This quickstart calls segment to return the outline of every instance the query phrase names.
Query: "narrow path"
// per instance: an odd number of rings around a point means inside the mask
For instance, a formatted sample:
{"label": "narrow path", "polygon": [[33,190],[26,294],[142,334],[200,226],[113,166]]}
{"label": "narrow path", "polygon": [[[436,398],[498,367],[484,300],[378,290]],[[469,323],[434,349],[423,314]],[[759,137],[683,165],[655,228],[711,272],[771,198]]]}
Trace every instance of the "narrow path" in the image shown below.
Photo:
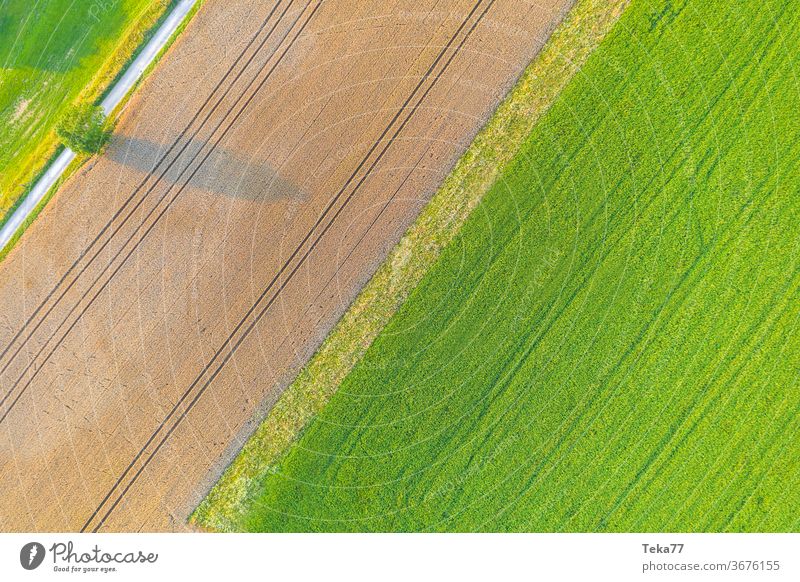
{"label": "narrow path", "polygon": [[[102,110],[107,115],[117,107],[134,86],[167,43],[197,1],[198,0],[181,0],[138,56],[129,66],[101,103]],[[0,251],[6,246],[48,192],[63,174],[75,157],[75,153],[67,147],[53,162],[0,230]]]}

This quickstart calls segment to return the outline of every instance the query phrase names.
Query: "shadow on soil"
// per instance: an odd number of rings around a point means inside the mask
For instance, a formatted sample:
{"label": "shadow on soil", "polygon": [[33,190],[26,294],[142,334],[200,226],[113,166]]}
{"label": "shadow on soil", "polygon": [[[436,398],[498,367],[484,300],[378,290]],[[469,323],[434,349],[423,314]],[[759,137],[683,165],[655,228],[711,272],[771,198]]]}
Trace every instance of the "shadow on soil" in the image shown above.
{"label": "shadow on soil", "polygon": [[[302,200],[307,197],[297,185],[280,177],[271,166],[258,160],[250,159],[246,160],[224,149],[215,148],[191,180],[190,187],[214,194],[221,194],[233,198],[265,202],[282,199]],[[168,162],[172,161],[184,142],[168,155],[166,161],[154,169],[155,165],[167,150],[167,146],[140,139],[116,135],[104,155],[117,163],[145,173],[160,175]],[[170,184],[183,185],[213,145],[203,141],[192,141],[181,154],[178,162],[172,166],[162,180]]]}

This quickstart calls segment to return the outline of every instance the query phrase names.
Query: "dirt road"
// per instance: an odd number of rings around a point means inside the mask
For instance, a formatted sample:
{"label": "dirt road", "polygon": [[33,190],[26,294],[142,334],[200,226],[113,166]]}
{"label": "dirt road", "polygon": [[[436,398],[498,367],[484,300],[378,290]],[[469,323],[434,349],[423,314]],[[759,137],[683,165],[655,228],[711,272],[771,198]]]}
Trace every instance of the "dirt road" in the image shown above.
{"label": "dirt road", "polygon": [[130,105],[107,153],[71,179],[0,268],[0,530],[185,530],[187,517],[294,374],[309,357],[447,173],[464,148],[572,3],[568,0],[280,0],[265,2],[209,0]]}

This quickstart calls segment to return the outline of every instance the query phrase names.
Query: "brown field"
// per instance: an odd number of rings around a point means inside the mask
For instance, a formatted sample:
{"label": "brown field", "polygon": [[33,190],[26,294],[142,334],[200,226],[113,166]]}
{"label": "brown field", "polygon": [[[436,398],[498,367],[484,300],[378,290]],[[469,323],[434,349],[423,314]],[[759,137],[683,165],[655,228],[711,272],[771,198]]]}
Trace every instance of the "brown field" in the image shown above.
{"label": "brown field", "polygon": [[185,529],[187,517],[297,371],[304,364],[431,195],[493,109],[571,5],[570,0],[398,0],[282,0],[275,3],[209,0],[127,109],[109,150],[67,183],[0,268],[0,495],[4,499],[0,530],[160,531]]}

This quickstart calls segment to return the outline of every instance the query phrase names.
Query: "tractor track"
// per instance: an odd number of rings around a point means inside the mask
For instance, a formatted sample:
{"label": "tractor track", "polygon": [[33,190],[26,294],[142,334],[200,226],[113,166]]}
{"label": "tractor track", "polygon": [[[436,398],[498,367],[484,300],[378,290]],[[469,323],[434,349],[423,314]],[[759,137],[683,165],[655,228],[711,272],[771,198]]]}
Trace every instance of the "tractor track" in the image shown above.
{"label": "tractor track", "polygon": [[[403,129],[439,79],[459,52],[469,37],[492,6],[496,0],[477,0],[477,2],[392,119],[355,170],[333,198],[312,228],[295,249],[255,302],[236,326],[208,364],[203,369],[137,454],[83,526],[81,532],[88,531],[96,517],[128,474],[165,427],[201,382],[201,386],[157,444],[152,453],[147,457],[115,500],[91,529],[94,533],[98,531],[172,433],[186,416],[260,320],[333,224]],[[357,182],[338,210],[333,215],[328,223],[298,261],[271,297],[258,309],[260,305],[325,218],[367,163],[370,157],[379,147],[421,88],[430,78],[430,84]],[[439,72],[432,74],[482,4],[486,4],[444,64]],[[204,383],[203,379],[227,347],[227,352]],[[257,313],[248,324],[250,317],[257,309]]]}
{"label": "tractor track", "polygon": [[[94,294],[48,353],[39,364],[34,365],[45,349],[91,292],[94,287],[111,267],[173,188],[174,184],[168,188],[87,289],[82,294],[61,322],[25,367],[0,401],[0,425],[5,420],[42,368],[94,302],[180,195],[208,158],[228,133],[258,93],[302,31],[304,26],[298,32],[249,98],[178,190],[166,204],[143,234],[133,245],[111,274]],[[45,312],[0,370],[0,376],[5,372],[33,335],[90,266],[161,182],[183,153],[199,133],[250,64],[269,39],[291,6],[294,0],[289,0],[277,20],[243,67],[191,137],[185,143],[173,160],[165,167],[156,180],[128,213],[116,229],[112,230],[109,236]],[[47,302],[65,282],[70,273],[76,269],[81,260],[102,237],[149,179],[150,174],[135,190],[59,281],[0,355],[2,360]],[[217,125],[212,131],[212,135],[217,132],[269,63],[267,59]],[[279,0],[261,27],[216,87],[215,91],[223,84],[228,76],[264,29],[281,3]],[[157,163],[156,168],[164,161],[213,97],[212,92],[186,127]],[[201,147],[180,172],[179,180],[202,152]],[[300,17],[313,2],[309,1],[301,11],[281,41],[285,40]],[[27,380],[20,390],[16,389],[26,376]],[[16,395],[7,406],[6,401],[16,391]],[[324,0],[320,0],[316,4],[317,9]],[[27,374],[33,368],[33,374]]]}

